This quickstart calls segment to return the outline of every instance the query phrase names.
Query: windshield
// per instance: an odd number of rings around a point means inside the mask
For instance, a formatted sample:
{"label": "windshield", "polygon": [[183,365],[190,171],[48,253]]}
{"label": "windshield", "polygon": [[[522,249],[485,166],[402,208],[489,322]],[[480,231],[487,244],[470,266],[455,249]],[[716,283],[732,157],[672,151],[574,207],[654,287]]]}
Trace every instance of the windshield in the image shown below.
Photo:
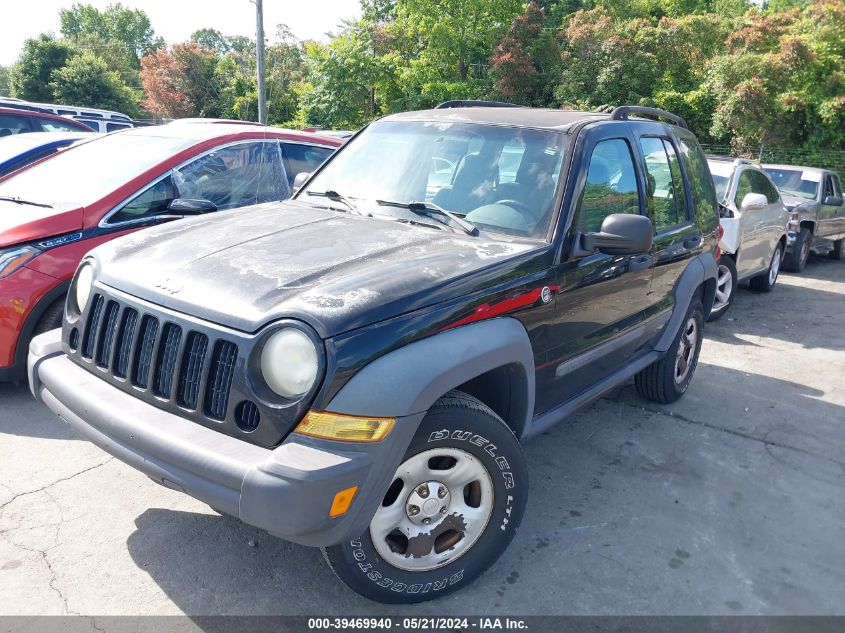
{"label": "windshield", "polygon": [[436,222],[410,213],[402,207],[378,203],[424,203],[454,213],[480,229],[520,237],[546,239],[554,214],[553,201],[569,137],[558,132],[470,123],[405,121],[384,121],[375,123],[347,145],[297,196],[300,201],[326,205],[325,192],[335,193],[354,203],[355,211],[408,220],[410,216],[424,223],[442,227]]}
{"label": "windshield", "polygon": [[722,161],[708,161],[708,167],[712,176],[716,191],[718,200],[722,202],[725,198],[732,174],[734,170],[734,164]]}
{"label": "windshield", "polygon": [[10,197],[67,209],[88,205],[104,197],[143,172],[192,144],[196,141],[163,137],[132,135],[123,133],[98,138],[71,148],[0,183],[0,197]]}
{"label": "windshield", "polygon": [[814,171],[795,169],[764,168],[780,191],[785,194],[813,200],[817,198],[818,187],[821,180],[821,174]]}

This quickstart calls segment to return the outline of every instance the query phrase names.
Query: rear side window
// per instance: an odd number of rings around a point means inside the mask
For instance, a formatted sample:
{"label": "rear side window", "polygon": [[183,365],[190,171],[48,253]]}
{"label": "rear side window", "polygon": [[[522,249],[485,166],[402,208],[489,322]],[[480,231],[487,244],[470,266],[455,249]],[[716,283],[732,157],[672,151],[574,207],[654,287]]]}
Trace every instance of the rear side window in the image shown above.
{"label": "rear side window", "polygon": [[649,137],[640,139],[640,145],[644,155],[647,171],[647,200],[649,215],[657,231],[680,224],[687,220],[687,210],[686,193],[677,155],[671,143],[667,139]]}
{"label": "rear side window", "polygon": [[610,139],[596,144],[589,163],[586,181],[579,206],[577,230],[584,232],[599,232],[604,219],[609,215],[617,213],[631,213],[636,214],[640,212],[637,180],[632,153],[627,142],[622,139]]}
{"label": "rear side window", "polygon": [[127,124],[113,123],[110,122],[106,124],[106,128],[107,132],[112,132],[118,130],[125,129],[131,127],[131,126]]}
{"label": "rear side window", "polygon": [[693,208],[696,219],[699,223],[712,220],[718,217],[718,205],[715,188],[705,157],[700,147],[692,134],[683,130],[678,130],[677,134],[680,145],[681,161],[687,174],[692,196]]}
{"label": "rear side window", "polygon": [[48,132],[65,132],[63,131],[71,132],[80,131],[81,126],[75,125],[71,123],[65,123],[57,120],[47,119],[37,119],[37,121],[40,125],[41,130]]}
{"label": "rear side window", "polygon": [[305,172],[309,173],[314,171],[331,155],[334,150],[332,148],[328,148],[303,144],[287,143],[282,142],[282,151],[284,159],[284,164],[289,186],[293,188],[293,183],[295,178],[298,173]]}

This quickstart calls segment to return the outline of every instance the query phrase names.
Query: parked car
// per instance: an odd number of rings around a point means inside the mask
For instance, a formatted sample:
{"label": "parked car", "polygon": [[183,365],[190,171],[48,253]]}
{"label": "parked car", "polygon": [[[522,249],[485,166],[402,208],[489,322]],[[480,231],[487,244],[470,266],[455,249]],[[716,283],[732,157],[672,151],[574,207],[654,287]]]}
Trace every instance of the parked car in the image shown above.
{"label": "parked car", "polygon": [[0,108],[0,138],[16,134],[35,132],[93,132],[92,128],[83,123],[67,117],[47,113],[11,108]]}
{"label": "parked car", "polygon": [[[692,380],[716,286],[719,228],[716,195],[704,155],[683,120],[666,112],[633,106],[604,113],[483,107],[396,114],[372,124],[337,151],[288,202],[163,226],[98,247],[82,262],[71,285],[62,327],[33,340],[29,362],[32,392],[79,433],[156,480],[282,538],[321,548],[339,579],[364,596],[383,602],[420,602],[468,585],[500,556],[522,522],[528,491],[528,471],[519,445],[632,376],[639,394],[664,404],[681,398]],[[673,181],[655,225],[649,217],[654,197],[647,185],[652,168],[666,168]],[[463,148],[450,183],[429,195],[445,146]],[[512,182],[498,180],[502,157],[509,162],[522,154]],[[672,123],[637,118],[633,115],[657,115]]]}
{"label": "parked car", "polygon": [[176,218],[288,198],[294,173],[315,169],[340,143],[335,139],[262,126],[192,125],[135,129],[102,136],[14,174],[0,182],[0,380],[18,379],[25,376],[26,352],[31,335],[60,325],[64,298],[75,268],[88,250],[118,236]]}
{"label": "parked car", "polygon": [[0,178],[39,160],[56,153],[60,150],[80,141],[93,138],[94,134],[90,132],[36,132],[23,135],[19,134],[0,138]]}
{"label": "parked car", "polygon": [[720,204],[720,223],[724,231],[720,243],[721,253],[715,301],[708,320],[716,320],[725,314],[731,304],[739,282],[747,280],[754,291],[770,292],[775,285],[786,248],[789,230],[794,231],[796,226],[777,189],[767,174],[758,166],[748,160],[720,157],[708,157],[708,163]]}
{"label": "parked car", "polygon": [[3,98],[0,101],[0,107],[29,110],[45,113],[51,113],[65,117],[69,117],[82,122],[95,131],[105,133],[133,127],[137,124],[129,116],[121,112],[92,108],[85,108],[56,104],[28,102],[17,99]]}
{"label": "parked car", "polygon": [[845,205],[839,175],[834,171],[815,168],[786,165],[767,164],[762,166],[783,194],[786,207],[798,214],[799,227],[787,249],[784,268],[792,272],[800,272],[804,269],[811,251],[821,254],[827,253],[833,259],[841,260],[845,254]]}

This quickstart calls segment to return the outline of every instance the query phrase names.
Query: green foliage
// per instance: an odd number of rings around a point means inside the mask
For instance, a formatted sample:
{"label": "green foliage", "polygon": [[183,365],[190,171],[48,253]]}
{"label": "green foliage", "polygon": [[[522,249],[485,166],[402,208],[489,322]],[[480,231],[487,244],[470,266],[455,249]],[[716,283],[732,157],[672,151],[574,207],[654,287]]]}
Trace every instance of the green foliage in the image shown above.
{"label": "green foliage", "polygon": [[74,57],[63,67],[54,71],[51,76],[50,87],[54,100],[60,103],[75,104],[96,108],[115,110],[135,116],[138,112],[136,95],[122,82],[118,73],[110,70],[103,60],[90,54],[86,53]]}
{"label": "green foliage", "polygon": [[0,96],[4,96],[6,97],[10,96],[10,73],[9,68],[4,66],[0,66]]}
{"label": "green foliage", "polygon": [[134,57],[136,68],[139,67],[140,58],[149,52],[162,46],[163,42],[156,38],[148,16],[141,10],[128,8],[119,3],[109,5],[103,12],[91,5],[78,3],[73,5],[70,9],[61,9],[60,14],[61,32],[66,38],[73,39],[92,34],[105,41],[119,43]]}
{"label": "green foliage", "polygon": [[20,58],[10,73],[10,84],[12,96],[23,99],[38,102],[48,102],[53,100],[52,90],[49,84],[53,72],[63,67],[75,52],[71,46],[64,42],[58,41],[51,35],[43,34],[36,38],[26,40]]}

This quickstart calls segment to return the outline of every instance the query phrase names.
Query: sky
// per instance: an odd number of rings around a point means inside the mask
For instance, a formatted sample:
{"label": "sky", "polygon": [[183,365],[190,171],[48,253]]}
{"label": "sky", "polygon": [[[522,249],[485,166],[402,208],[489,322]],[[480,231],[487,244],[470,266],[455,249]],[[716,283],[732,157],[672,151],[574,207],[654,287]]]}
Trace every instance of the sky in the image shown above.
{"label": "sky", "polygon": [[[206,27],[216,28],[225,35],[255,36],[255,6],[248,0],[119,0],[125,6],[144,10],[150,18],[154,31],[170,44],[186,41],[194,30]],[[277,24],[285,23],[299,39],[325,39],[325,32],[334,31],[343,20],[360,17],[359,0],[264,0],[264,20],[265,32],[269,40],[273,41]],[[42,32],[59,33],[59,10],[75,4],[74,0],[5,0],[0,25],[0,65],[10,65],[16,61],[25,39],[36,36]],[[118,0],[76,0],[102,9]]]}

